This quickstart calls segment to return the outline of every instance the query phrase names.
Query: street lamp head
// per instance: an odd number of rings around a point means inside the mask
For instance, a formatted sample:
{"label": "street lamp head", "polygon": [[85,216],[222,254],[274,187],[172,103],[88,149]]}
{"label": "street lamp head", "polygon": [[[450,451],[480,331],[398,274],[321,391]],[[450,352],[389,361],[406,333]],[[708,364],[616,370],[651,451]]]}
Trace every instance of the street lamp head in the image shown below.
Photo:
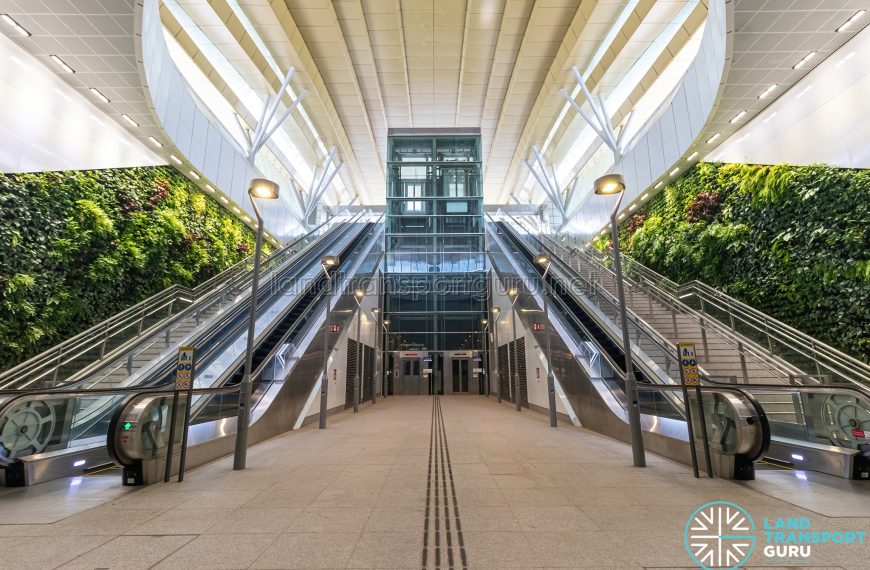
{"label": "street lamp head", "polygon": [[390,322],[391,321],[387,319],[383,321],[383,323],[385,326],[389,326]]}
{"label": "street lamp head", "polygon": [[356,298],[361,300],[365,295],[365,293],[362,289],[359,289],[355,290],[354,294]]}
{"label": "street lamp head", "polygon": [[481,320],[481,322],[483,325],[487,325],[488,323],[488,319],[485,318]]}
{"label": "street lamp head", "polygon": [[624,178],[619,174],[607,174],[596,179],[594,183],[594,193],[598,195],[613,195],[621,193],[625,190],[625,185]]}
{"label": "street lamp head", "polygon": [[248,191],[251,196],[255,198],[266,199],[277,199],[279,195],[279,184],[267,179],[258,178],[252,180]]}
{"label": "street lamp head", "polygon": [[500,313],[500,309],[497,307],[493,307],[492,310],[493,314],[497,314],[496,315]]}
{"label": "street lamp head", "polygon": [[541,265],[545,265],[549,264],[551,260],[550,259],[548,255],[541,253],[536,256],[535,261],[537,263]]}
{"label": "street lamp head", "polygon": [[337,266],[339,262],[339,258],[336,256],[324,256],[321,261],[322,265],[326,267],[330,267]]}
{"label": "street lamp head", "polygon": [[515,288],[511,288],[507,291],[507,295],[510,297],[516,297],[518,294],[518,290]]}

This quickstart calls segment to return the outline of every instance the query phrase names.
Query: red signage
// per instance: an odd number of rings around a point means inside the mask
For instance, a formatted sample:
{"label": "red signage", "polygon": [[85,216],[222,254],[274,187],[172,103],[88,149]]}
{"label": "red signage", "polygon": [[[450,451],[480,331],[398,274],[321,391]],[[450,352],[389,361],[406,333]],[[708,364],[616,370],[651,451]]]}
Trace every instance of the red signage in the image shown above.
{"label": "red signage", "polygon": [[870,431],[866,431],[859,429],[853,429],[851,433],[854,438],[859,439],[870,439]]}
{"label": "red signage", "polygon": [[543,323],[538,322],[534,322],[536,323],[533,323],[533,331],[535,332],[539,332],[543,331],[544,325],[543,327]]}
{"label": "red signage", "polygon": [[340,333],[341,331],[341,324],[336,323],[331,325],[331,332],[334,333]]}

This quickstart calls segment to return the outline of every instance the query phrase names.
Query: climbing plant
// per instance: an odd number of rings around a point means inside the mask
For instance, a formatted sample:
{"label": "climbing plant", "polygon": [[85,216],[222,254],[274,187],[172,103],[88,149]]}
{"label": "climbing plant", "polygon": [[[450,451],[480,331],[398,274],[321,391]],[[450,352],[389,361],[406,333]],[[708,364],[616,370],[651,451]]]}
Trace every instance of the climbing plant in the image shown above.
{"label": "climbing plant", "polygon": [[[699,279],[802,331],[866,361],[870,361],[870,172],[823,166],[764,166],[740,164],[700,163],[624,221],[620,228],[620,246],[636,259],[678,282]],[[601,248],[609,246],[606,236],[595,243]]]}
{"label": "climbing plant", "polygon": [[0,175],[0,369],[5,369],[173,284],[192,286],[212,276],[245,257],[254,247],[254,232],[169,166],[117,169]]}

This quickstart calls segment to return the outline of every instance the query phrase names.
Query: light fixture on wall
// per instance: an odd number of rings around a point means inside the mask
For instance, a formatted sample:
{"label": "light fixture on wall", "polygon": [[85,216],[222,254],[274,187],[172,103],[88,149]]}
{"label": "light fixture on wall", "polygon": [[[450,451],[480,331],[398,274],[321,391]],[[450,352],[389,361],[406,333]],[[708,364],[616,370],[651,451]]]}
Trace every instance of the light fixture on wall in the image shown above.
{"label": "light fixture on wall", "polygon": [[836,32],[843,32],[849,29],[853,24],[859,20],[866,14],[866,10],[859,10],[843,24],[838,28],[837,27]]}
{"label": "light fixture on wall", "polygon": [[190,169],[189,174],[194,180],[198,180],[200,179],[200,175],[196,172]]}
{"label": "light fixture on wall", "polygon": [[110,103],[110,99],[103,94],[98,90],[95,88],[88,88],[92,95],[93,95],[100,101],[104,103]]}
{"label": "light fixture on wall", "polygon": [[778,84],[773,84],[765,89],[758,97],[759,99],[763,99],[768,97],[778,86]]}
{"label": "light fixture on wall", "polygon": [[181,166],[182,162],[179,158],[174,155],[171,154],[170,157],[171,160],[175,163]]}
{"label": "light fixture on wall", "polygon": [[59,57],[56,55],[49,55],[50,59],[59,67],[63,70],[68,73],[75,73],[75,71]]}
{"label": "light fixture on wall", "polygon": [[802,58],[798,63],[793,66],[793,69],[799,69],[812,59],[817,53],[816,51],[812,51]]}
{"label": "light fixture on wall", "polygon": [[28,37],[32,35],[29,31],[22,26],[13,18],[7,14],[0,14],[0,19],[16,32],[20,36]]}
{"label": "light fixture on wall", "polygon": [[747,112],[746,110],[742,110],[729,121],[732,124],[736,123],[746,116]]}

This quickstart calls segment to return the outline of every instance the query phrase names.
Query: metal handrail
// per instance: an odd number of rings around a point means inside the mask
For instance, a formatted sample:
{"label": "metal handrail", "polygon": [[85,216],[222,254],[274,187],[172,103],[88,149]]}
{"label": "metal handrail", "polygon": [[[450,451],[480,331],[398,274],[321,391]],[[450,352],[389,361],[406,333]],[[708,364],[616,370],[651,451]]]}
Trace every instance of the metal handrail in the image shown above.
{"label": "metal handrail", "polygon": [[[138,303],[12,368],[0,373],[0,387],[25,377],[37,376],[31,383],[49,375],[55,383],[60,368],[82,355],[100,348],[97,359],[84,366],[77,374],[97,363],[112,359],[134,339],[152,333],[155,328],[167,323],[166,319],[170,318],[169,324],[176,321],[203,298],[210,298],[213,294],[234,284],[248,274],[247,268],[254,256],[249,256],[193,289],[182,286],[174,285]],[[342,219],[345,213],[331,219],[270,254],[263,262],[264,266],[284,255],[312,234]],[[136,327],[136,332],[119,345],[110,350],[106,350],[108,343],[132,327]],[[159,318],[155,323],[145,326],[146,319],[152,318],[159,313]],[[173,311],[176,303],[186,303],[180,312]],[[358,213],[353,217],[358,217],[363,213]],[[165,309],[167,314],[161,315]]]}
{"label": "metal handrail", "polygon": [[[790,381],[795,378],[809,378],[821,375],[821,371],[817,370],[818,375],[810,375],[793,364],[759,345],[732,328],[723,328],[716,325],[721,321],[715,316],[703,311],[699,311],[683,302],[679,293],[679,285],[640,264],[630,257],[624,265],[628,274],[636,270],[640,275],[640,281],[634,280],[629,276],[624,277],[630,287],[638,287],[644,289],[653,297],[673,310],[692,318],[702,327],[717,333],[718,338],[727,344],[738,353],[784,381]],[[583,256],[587,262],[599,270],[607,272],[615,279],[613,272],[604,262],[611,256],[580,246],[570,249],[568,257]],[[539,228],[534,228],[548,241],[565,250],[565,246],[557,243],[553,238],[543,233]],[[571,236],[562,236],[562,241],[577,241]],[[655,275],[656,279],[648,279],[649,274]],[[519,221],[511,217],[516,223],[523,225]]]}
{"label": "metal handrail", "polygon": [[[629,256],[622,254],[628,272],[635,272],[649,283],[672,296],[673,300],[685,305],[681,300],[693,296],[699,299],[702,313],[728,326],[731,332],[746,336],[737,330],[736,321],[741,323],[757,333],[765,341],[758,346],[763,350],[766,342],[768,353],[775,358],[782,360],[774,351],[775,343],[802,355],[813,363],[817,376],[827,371],[845,379],[870,385],[870,365],[859,360],[750,306],[703,282],[695,280],[680,284],[673,281]],[[572,250],[601,265],[612,258],[612,254],[580,246]],[[727,323],[705,309],[707,304],[718,308],[730,318]]]}

